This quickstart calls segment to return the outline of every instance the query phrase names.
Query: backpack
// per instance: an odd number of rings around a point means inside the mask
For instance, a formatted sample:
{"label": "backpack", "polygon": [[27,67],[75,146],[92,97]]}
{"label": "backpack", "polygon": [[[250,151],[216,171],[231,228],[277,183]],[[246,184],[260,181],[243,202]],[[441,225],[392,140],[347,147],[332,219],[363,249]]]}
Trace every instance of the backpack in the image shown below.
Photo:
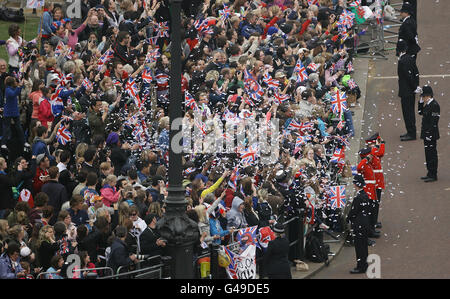
{"label": "backpack", "polygon": [[318,263],[322,263],[323,262],[328,263],[328,259],[329,245],[324,244],[322,239],[318,237],[316,233],[312,232],[307,236],[306,240],[305,249],[305,254],[306,258],[312,262]]}

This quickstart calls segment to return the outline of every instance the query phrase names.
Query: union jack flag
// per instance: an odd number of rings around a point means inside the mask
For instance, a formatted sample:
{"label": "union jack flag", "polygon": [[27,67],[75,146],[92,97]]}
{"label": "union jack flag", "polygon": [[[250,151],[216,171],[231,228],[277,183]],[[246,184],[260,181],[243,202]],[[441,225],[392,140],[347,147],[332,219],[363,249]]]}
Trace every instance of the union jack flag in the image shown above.
{"label": "union jack flag", "polygon": [[299,148],[303,145],[306,144],[310,139],[311,141],[311,136],[309,135],[307,136],[298,136],[296,141],[295,148]]}
{"label": "union jack flag", "polygon": [[278,90],[277,90],[274,95],[275,101],[278,105],[282,104],[282,103],[290,98],[291,97],[287,94],[280,94]]}
{"label": "union jack flag", "polygon": [[211,28],[209,22],[213,19],[209,18],[205,18],[207,19],[201,19],[197,20],[194,22],[194,26],[200,34],[209,34],[213,33],[213,29]]}
{"label": "union jack flag", "polygon": [[65,47],[64,46],[63,42],[59,41],[56,48],[54,52],[56,57],[57,57],[62,54],[62,51],[63,53]]}
{"label": "union jack flag", "polygon": [[154,36],[156,37],[152,37],[148,38],[144,41],[147,41],[145,42],[152,46],[157,46],[157,44],[158,36]]}
{"label": "union jack flag", "polygon": [[348,147],[350,146],[350,142],[348,140],[347,136],[339,136],[338,134],[336,138],[343,144],[343,145]]}
{"label": "union jack flag", "polygon": [[313,5],[317,5],[319,0],[308,0],[308,4],[309,6]]}
{"label": "union jack flag", "polygon": [[349,62],[347,65],[347,72],[350,73],[354,71],[354,69],[352,63],[353,62]]}
{"label": "union jack flag", "polygon": [[338,208],[342,208],[345,206],[346,202],[345,185],[340,185],[342,186],[330,186],[330,194],[331,208],[334,209]]}
{"label": "union jack flag", "polygon": [[347,81],[348,86],[351,90],[356,88],[358,87],[357,85],[353,79],[351,79]]}
{"label": "union jack flag", "polygon": [[361,4],[361,0],[357,0],[353,1],[353,2],[349,4],[349,7],[359,7]]}
{"label": "union jack flag", "polygon": [[244,86],[246,90],[249,94],[254,100],[259,100],[260,98],[264,93],[263,89],[261,87],[258,83],[248,71],[249,70],[245,69],[244,76]]}
{"label": "union jack flag", "polygon": [[270,88],[278,88],[280,84],[279,81],[274,79],[266,72],[263,77],[263,82]]}
{"label": "union jack flag", "polygon": [[157,23],[156,27],[158,32],[157,35],[157,37],[169,37],[169,30],[168,23],[167,21],[165,22],[161,22]]}
{"label": "union jack flag", "polygon": [[60,96],[61,90],[62,92],[63,87],[59,87],[51,97],[50,99],[52,114],[55,116],[59,115],[64,109],[64,104],[63,100]]}
{"label": "union jack flag", "polygon": [[231,16],[232,12],[230,8],[225,4],[222,5],[224,6],[223,10],[219,10],[219,13],[222,19],[222,20],[226,20]]}
{"label": "union jack flag", "polygon": [[244,98],[245,103],[251,106],[251,107],[255,106],[255,104],[251,98],[247,97]]}
{"label": "union jack flag", "polygon": [[113,85],[115,86],[122,87],[123,83],[120,81],[115,79],[113,80],[112,81]]}
{"label": "union jack flag", "polygon": [[133,129],[132,134],[132,135],[137,142],[140,142],[143,134],[144,133],[143,130],[139,124]]}
{"label": "union jack flag", "polygon": [[295,130],[293,129],[300,130],[301,128],[301,124],[296,121],[297,120],[292,119],[289,124],[287,128],[287,130]]}
{"label": "union jack flag", "polygon": [[137,95],[139,90],[135,80],[134,80],[131,76],[127,82],[126,81],[125,91],[129,92],[127,93],[134,97]]}
{"label": "union jack flag", "polygon": [[100,71],[105,64],[114,57],[114,52],[111,48],[108,50],[98,59],[97,64],[98,65],[97,70]]}
{"label": "union jack flag", "polygon": [[344,121],[340,120],[339,123],[338,123],[336,128],[340,130],[342,130],[344,127]]}
{"label": "union jack flag", "polygon": [[330,160],[331,163],[338,163],[338,164],[343,162],[345,157],[345,152],[343,148],[336,148]]}
{"label": "union jack flag", "polygon": [[345,110],[347,110],[347,104],[345,92],[343,92],[341,93],[338,89],[335,96],[331,98],[331,108],[334,114],[339,114]]}
{"label": "union jack flag", "polygon": [[135,81],[131,76],[128,81],[126,83],[125,90],[134,100],[136,105],[139,107],[141,106],[141,100],[139,96],[139,90]]}
{"label": "union jack flag", "polygon": [[145,63],[151,63],[156,62],[158,57],[160,57],[160,54],[158,49],[152,49],[154,50],[149,50],[146,56]]}
{"label": "union jack flag", "polygon": [[92,89],[93,87],[93,83],[87,78],[85,78],[82,83],[82,86],[86,88],[84,89]]}
{"label": "union jack flag", "polygon": [[195,100],[190,93],[186,91],[185,94],[185,106],[195,111],[196,110],[198,110],[198,106]]}
{"label": "union jack flag", "polygon": [[203,136],[207,134],[206,129],[206,124],[201,120],[197,117],[194,120],[194,124],[201,132]]}
{"label": "union jack flag", "polygon": [[307,123],[300,123],[300,127],[299,129],[303,134],[306,131],[307,132],[311,131],[314,127],[314,123],[310,122],[305,122]]}
{"label": "union jack flag", "polygon": [[320,66],[320,64],[310,63],[307,67],[307,69],[309,69],[314,72],[317,71]]}
{"label": "union jack flag", "polygon": [[231,279],[238,279],[237,272],[236,270],[237,266],[235,262],[234,261],[234,256],[235,254],[227,247],[229,246],[224,246],[225,252],[225,253],[230,261],[230,263],[227,268],[227,272]]}
{"label": "union jack flag", "polygon": [[142,76],[141,77],[143,81],[143,82],[147,83],[151,83],[153,79],[152,75],[151,74],[151,70],[147,68],[146,67],[142,73]]}
{"label": "union jack flag", "polygon": [[238,167],[236,166],[231,175],[229,180],[228,185],[229,186],[235,191],[237,190],[237,181],[240,174],[239,171]]}
{"label": "union jack flag", "polygon": [[60,85],[62,86],[66,86],[71,82],[73,78],[71,73],[70,73],[66,75],[63,74],[61,79],[60,81]]}
{"label": "union jack flag", "polygon": [[300,59],[299,58],[295,66],[294,73],[297,74],[297,82],[302,82],[308,79],[308,75],[306,71],[306,69],[303,65]]}
{"label": "union jack flag", "polygon": [[72,136],[70,132],[65,126],[66,125],[61,124],[56,133],[56,137],[58,142],[62,145],[66,145],[67,143],[71,141]]}
{"label": "union jack flag", "polygon": [[236,241],[240,242],[241,248],[243,251],[249,245],[255,245],[260,248],[261,248],[257,240],[257,230],[258,226],[251,226],[253,227],[249,227],[242,229],[239,230],[236,236]]}
{"label": "union jack flag", "polygon": [[242,152],[241,153],[241,162],[244,166],[252,164],[256,161],[257,155],[257,147],[254,145],[253,145],[249,147]]}

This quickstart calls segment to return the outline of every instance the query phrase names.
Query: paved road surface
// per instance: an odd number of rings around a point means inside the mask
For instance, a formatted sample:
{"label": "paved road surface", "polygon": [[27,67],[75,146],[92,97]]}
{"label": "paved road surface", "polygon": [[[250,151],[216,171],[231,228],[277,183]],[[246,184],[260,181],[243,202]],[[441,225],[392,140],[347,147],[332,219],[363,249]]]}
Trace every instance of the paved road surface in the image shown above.
{"label": "paved road surface", "polygon": [[[406,132],[402,118],[400,100],[397,96],[398,86],[396,77],[397,71],[397,58],[391,50],[388,60],[371,60],[369,64],[369,73],[365,111],[365,121],[363,125],[362,136],[368,136],[378,130],[387,143],[383,167],[387,184],[386,189],[382,196],[380,218],[383,224],[382,235],[375,246],[370,248],[369,253],[377,253],[381,259],[381,278],[450,278],[450,161],[449,157],[450,149],[450,52],[448,46],[450,42],[448,13],[450,9],[450,1],[426,0],[418,2],[418,28],[419,40],[422,50],[419,54],[417,62],[421,76],[420,85],[424,85],[428,80],[434,91],[435,97],[441,107],[441,113],[439,126],[441,138],[438,142],[439,165],[438,172],[438,181],[433,183],[423,183],[419,177],[426,174],[423,140],[400,142],[399,136]],[[366,275],[351,275],[347,272],[355,266],[354,247],[345,247],[329,267],[317,274],[312,278],[366,278]],[[422,117],[416,114],[416,124],[419,137]]]}

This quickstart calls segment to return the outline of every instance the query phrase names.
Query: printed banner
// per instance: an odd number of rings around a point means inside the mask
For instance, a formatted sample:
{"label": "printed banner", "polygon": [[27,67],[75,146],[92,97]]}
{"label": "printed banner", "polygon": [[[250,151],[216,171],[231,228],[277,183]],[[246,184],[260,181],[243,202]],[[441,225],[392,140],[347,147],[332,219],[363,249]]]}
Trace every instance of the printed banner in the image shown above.
{"label": "printed banner", "polygon": [[44,4],[44,0],[27,0],[27,1],[26,7],[29,8],[34,8],[32,9],[43,7]]}
{"label": "printed banner", "polygon": [[225,252],[230,258],[231,263],[229,265],[226,269],[228,276],[232,279],[256,279],[256,258],[255,260],[256,252],[256,245],[250,245],[240,254],[235,254],[225,246]]}

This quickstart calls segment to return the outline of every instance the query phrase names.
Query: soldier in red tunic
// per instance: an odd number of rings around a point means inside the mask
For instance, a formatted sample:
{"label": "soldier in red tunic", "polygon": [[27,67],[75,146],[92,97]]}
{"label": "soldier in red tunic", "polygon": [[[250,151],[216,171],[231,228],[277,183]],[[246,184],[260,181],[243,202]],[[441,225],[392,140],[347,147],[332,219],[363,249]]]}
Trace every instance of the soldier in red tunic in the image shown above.
{"label": "soldier in red tunic", "polygon": [[358,164],[357,169],[358,173],[362,174],[364,178],[366,185],[364,186],[364,190],[367,194],[369,198],[372,202],[371,206],[370,219],[371,219],[369,237],[374,238],[379,238],[379,232],[375,231],[375,226],[372,222],[373,220],[373,216],[375,208],[375,203],[377,199],[376,192],[376,181],[371,162],[373,160],[372,151],[370,148],[362,148],[359,152],[361,159],[360,163]]}
{"label": "soldier in red tunic", "polygon": [[376,185],[375,183],[377,199],[375,205],[375,209],[373,217],[373,221],[375,224],[375,228],[380,228],[382,227],[380,222],[378,222],[379,207],[381,200],[381,194],[385,187],[383,169],[382,170],[381,159],[385,153],[385,143],[379,135],[379,133],[377,133],[372,136],[366,139],[365,141],[367,145],[371,150],[372,159],[371,164],[375,175]]}

